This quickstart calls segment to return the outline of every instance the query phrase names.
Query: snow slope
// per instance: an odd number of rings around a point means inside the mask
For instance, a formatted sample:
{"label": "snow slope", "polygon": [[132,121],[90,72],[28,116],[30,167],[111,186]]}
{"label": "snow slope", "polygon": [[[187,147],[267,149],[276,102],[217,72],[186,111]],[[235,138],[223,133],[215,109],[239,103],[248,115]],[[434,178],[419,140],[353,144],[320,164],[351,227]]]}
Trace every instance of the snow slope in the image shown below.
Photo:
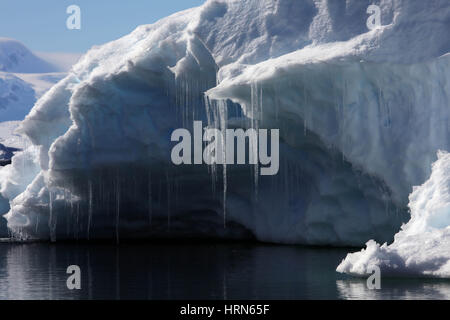
{"label": "snow slope", "polygon": [[[449,45],[447,33],[450,23],[450,2],[438,0],[380,0],[383,27],[368,32],[366,10],[371,1],[282,0],[210,1],[200,7],[178,13],[152,25],[142,26],[119,40],[92,49],[80,60],[71,73],[42,97],[21,125],[20,131],[28,136],[34,146],[13,159],[13,165],[0,170],[0,193],[9,201],[8,224],[17,238],[98,238],[183,237],[190,236],[232,238],[255,237],[261,241],[330,245],[363,245],[369,238],[382,242],[390,241],[408,217],[408,194],[427,179],[438,149],[449,150]],[[280,173],[273,177],[259,177],[257,168],[246,166],[228,166],[208,168],[203,166],[172,166],[170,132],[179,127],[190,127],[196,118],[219,128],[280,128]],[[31,168],[26,173],[19,170],[19,164],[25,162]]]}
{"label": "snow slope", "polygon": [[66,73],[42,73],[38,74],[30,73],[8,73],[0,72],[0,122],[5,121],[14,121],[23,120],[38,99],[56,83],[66,76]]}
{"label": "snow slope", "polygon": [[54,73],[16,73],[13,75],[19,78],[25,82],[34,90],[36,99],[38,99],[46,92],[55,84],[62,79],[68,74],[64,72],[56,72]]}
{"label": "snow slope", "polygon": [[0,122],[7,121],[22,120],[29,112],[36,100],[34,91],[30,86],[30,85],[14,75],[6,73],[0,73]]}

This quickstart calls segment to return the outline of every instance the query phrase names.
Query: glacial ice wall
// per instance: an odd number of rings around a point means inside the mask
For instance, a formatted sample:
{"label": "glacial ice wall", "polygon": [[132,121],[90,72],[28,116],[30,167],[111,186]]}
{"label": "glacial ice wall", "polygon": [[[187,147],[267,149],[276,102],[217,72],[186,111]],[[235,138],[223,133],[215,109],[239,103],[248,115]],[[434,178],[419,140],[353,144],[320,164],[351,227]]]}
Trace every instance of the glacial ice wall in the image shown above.
{"label": "glacial ice wall", "polygon": [[[163,237],[184,237],[255,238],[268,242],[331,245],[363,245],[369,239],[388,242],[408,218],[407,200],[413,186],[425,182],[438,149],[450,150],[448,137],[449,65],[448,30],[450,18],[449,1],[379,0],[383,27],[370,31],[366,27],[368,1],[303,0],[226,1],[210,0],[200,7],[178,13],[152,25],[142,26],[123,38],[90,50],[67,76],[38,101],[20,127],[34,145],[14,158],[11,166],[0,169],[0,193],[9,203],[6,216],[9,228],[17,238],[72,239]],[[235,128],[280,128],[280,172],[275,177],[259,177],[253,166],[174,166],[170,160],[172,130],[183,127],[191,129],[193,120],[201,120],[211,126]],[[27,163],[27,170],[20,170],[20,163]]]}

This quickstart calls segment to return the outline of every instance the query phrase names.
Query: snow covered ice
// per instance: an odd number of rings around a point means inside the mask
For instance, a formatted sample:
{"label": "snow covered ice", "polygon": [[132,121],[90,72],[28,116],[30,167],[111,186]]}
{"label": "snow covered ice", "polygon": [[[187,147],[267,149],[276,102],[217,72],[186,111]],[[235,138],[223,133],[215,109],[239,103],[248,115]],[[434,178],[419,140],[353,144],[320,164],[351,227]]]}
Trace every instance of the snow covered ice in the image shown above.
{"label": "snow covered ice", "polygon": [[337,271],[359,276],[371,275],[370,269],[374,266],[380,267],[383,276],[416,276],[450,278],[450,154],[446,152],[439,152],[439,160],[433,164],[433,171],[429,180],[419,187],[415,188],[409,198],[410,202],[411,220],[403,226],[401,231],[396,235],[393,243],[389,245],[385,244],[381,246],[372,240],[367,243],[367,248],[360,252],[349,254],[343,262],[338,266]]}
{"label": "snow covered ice", "polygon": [[[449,150],[450,43],[447,36],[450,23],[450,5],[448,1],[380,0],[382,26],[370,32],[366,26],[368,1],[210,0],[200,7],[180,12],[151,25],[141,26],[123,38],[92,49],[84,55],[71,72],[40,99],[18,129],[30,139],[33,146],[13,158],[13,164],[0,170],[0,187],[9,228],[17,238],[65,239],[80,238],[202,237],[239,238],[254,237],[262,241],[295,244],[363,246],[370,238],[382,243],[391,242],[403,223],[409,221],[408,198],[413,186],[422,184],[429,178],[437,150]],[[254,166],[173,166],[170,160],[172,130],[183,127],[190,129],[195,119],[215,127],[280,129],[280,170],[276,177],[260,177]],[[21,163],[27,163],[27,170],[19,170]]]}

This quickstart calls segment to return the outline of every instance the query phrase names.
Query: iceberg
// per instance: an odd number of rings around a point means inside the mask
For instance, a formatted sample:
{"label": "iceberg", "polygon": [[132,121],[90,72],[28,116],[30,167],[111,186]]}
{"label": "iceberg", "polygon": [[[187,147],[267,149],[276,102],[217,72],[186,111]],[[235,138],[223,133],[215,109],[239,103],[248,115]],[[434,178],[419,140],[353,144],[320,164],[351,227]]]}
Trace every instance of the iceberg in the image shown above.
{"label": "iceberg", "polygon": [[[363,246],[370,238],[382,243],[391,242],[403,223],[409,220],[408,197],[413,187],[426,181],[438,150],[450,150],[449,132],[450,50],[447,33],[450,22],[449,1],[379,0],[382,26],[370,31],[366,26],[368,1],[286,0],[208,0],[202,6],[174,14],[151,25],[141,26],[125,37],[92,49],[84,55],[67,76],[40,98],[18,129],[29,138],[31,146],[13,157],[12,165],[0,169],[0,193],[8,204],[3,210],[11,232],[16,239],[102,239],[198,237],[229,239],[255,239],[276,243],[344,246]],[[259,176],[259,165],[176,166],[171,161],[171,132],[182,127],[192,131],[195,120],[217,129],[280,129],[280,167],[277,176]]]}

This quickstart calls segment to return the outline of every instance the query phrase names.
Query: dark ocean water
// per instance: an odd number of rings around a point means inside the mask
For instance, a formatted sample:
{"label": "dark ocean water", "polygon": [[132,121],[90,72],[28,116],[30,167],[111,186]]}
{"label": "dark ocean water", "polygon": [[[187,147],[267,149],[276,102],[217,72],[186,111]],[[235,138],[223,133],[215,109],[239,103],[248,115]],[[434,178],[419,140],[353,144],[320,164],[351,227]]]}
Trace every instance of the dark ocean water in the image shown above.
{"label": "dark ocean water", "polygon": [[[187,299],[191,300],[202,299],[405,299],[450,299],[450,282],[446,281],[414,279],[382,279],[382,290],[368,290],[364,279],[353,279],[336,273],[335,269],[349,249],[324,249],[289,246],[270,246],[254,244],[230,243],[207,244],[203,243],[141,244],[124,244],[119,246],[98,244],[56,244],[38,243],[18,244],[5,242],[0,244],[0,299]],[[69,290],[66,285],[67,276],[66,270],[69,265],[78,265],[81,270],[81,290]]]}

